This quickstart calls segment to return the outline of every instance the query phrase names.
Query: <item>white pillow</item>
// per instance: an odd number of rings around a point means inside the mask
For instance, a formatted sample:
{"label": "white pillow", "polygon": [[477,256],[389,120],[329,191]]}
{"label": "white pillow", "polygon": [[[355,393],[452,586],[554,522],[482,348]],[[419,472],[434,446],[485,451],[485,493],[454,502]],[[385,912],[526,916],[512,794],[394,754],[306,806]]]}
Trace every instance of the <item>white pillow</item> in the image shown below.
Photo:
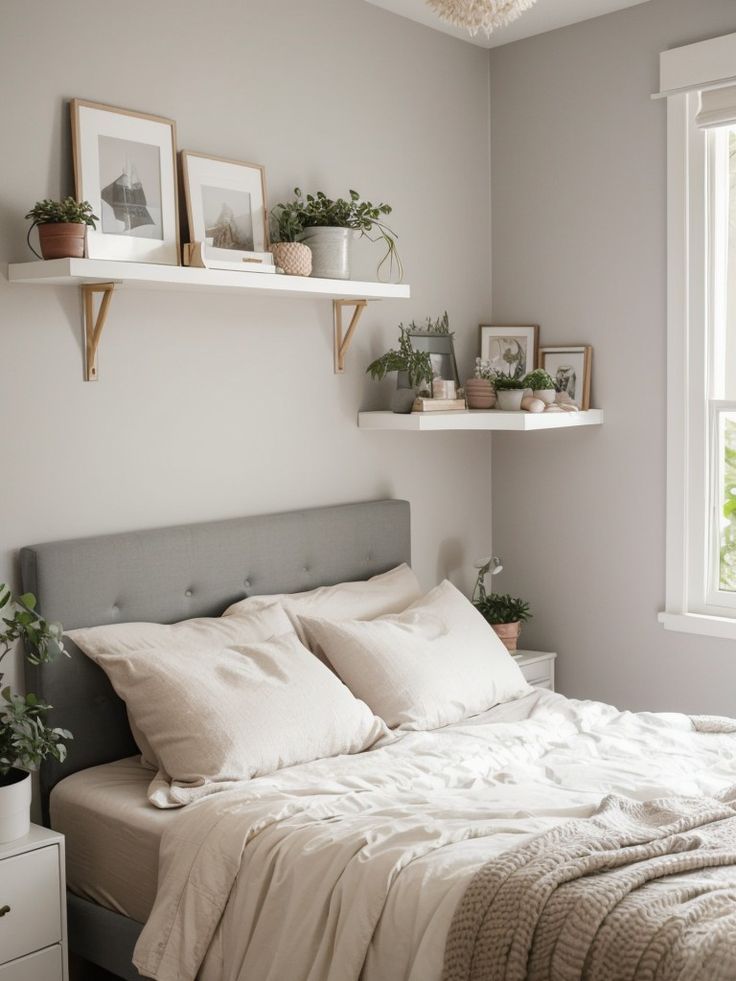
{"label": "white pillow", "polygon": [[[266,640],[276,635],[287,633],[291,628],[290,621],[278,604],[272,602],[248,611],[229,610],[220,618],[196,618],[169,625],[144,622],[132,622],[72,630],[66,634],[84,653],[103,666],[102,659],[105,655],[135,654],[144,651],[166,650],[186,647],[193,650]],[[141,752],[143,764],[157,770],[161,764],[129,708],[128,719],[134,739]]]}
{"label": "white pillow", "polygon": [[317,646],[308,643],[299,621],[300,616],[318,617],[333,620],[369,620],[382,615],[401,612],[422,595],[421,587],[413,570],[405,563],[385,573],[374,576],[367,580],[340,583],[332,586],[322,586],[309,591],[290,594],[277,594],[250,597],[240,601],[228,608],[225,615],[247,611],[277,600],[283,605],[303,643],[307,643],[318,657],[322,657],[322,653]]}
{"label": "white pillow", "polygon": [[297,763],[362,751],[387,734],[386,726],[301,644],[289,624],[287,633],[264,642],[204,648],[168,646],[116,653],[98,652],[94,658],[104,669],[161,762],[162,770],[149,787],[149,800],[158,807],[177,807],[245,780]]}
{"label": "white pillow", "polygon": [[332,622],[326,619],[301,617],[302,625],[309,639],[319,643],[334,669],[355,695],[363,700],[392,728],[421,730],[437,728],[477,714],[497,704],[528,693],[529,687],[520,669],[494,631],[466,597],[447,580],[401,613],[366,621]]}

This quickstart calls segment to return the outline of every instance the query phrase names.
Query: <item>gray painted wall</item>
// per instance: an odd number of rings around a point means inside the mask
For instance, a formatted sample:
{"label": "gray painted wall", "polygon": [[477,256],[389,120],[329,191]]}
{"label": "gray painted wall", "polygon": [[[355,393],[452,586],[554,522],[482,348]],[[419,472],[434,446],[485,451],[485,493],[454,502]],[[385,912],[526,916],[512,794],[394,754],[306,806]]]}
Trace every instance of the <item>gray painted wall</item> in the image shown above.
{"label": "gray painted wall", "polygon": [[[477,323],[490,314],[488,54],[357,0],[281,0],[276,4],[243,0],[128,0],[123,7],[108,0],[55,4],[40,0],[3,0],[0,10],[0,128],[3,150],[0,189],[0,263],[26,258],[24,213],[36,199],[72,191],[67,99],[76,96],[172,117],[177,121],[179,147],[266,164],[271,203],[281,200],[296,184],[342,194],[353,186],[371,199],[391,201],[413,300],[370,305],[340,378],[332,373],[331,304],[325,300],[258,299],[208,294],[125,291],[115,296],[103,341],[98,384],[81,382],[80,301],[75,290],[11,286],[0,278],[0,391],[3,460],[0,487],[0,579],[14,579],[16,549],[29,542],[386,496],[407,497],[413,505],[415,567],[428,588],[446,574],[465,587],[472,583],[472,560],[490,541],[490,438],[482,435],[365,433],[356,429],[356,410],[387,402],[390,385],[376,386],[364,376],[366,364],[395,340],[397,322],[449,310],[464,365],[475,353]],[[355,273],[372,279],[378,248],[363,247]]]}
{"label": "gray painted wall", "polygon": [[543,343],[589,342],[594,345],[593,401],[607,411],[603,429],[493,437],[494,546],[507,567],[500,586],[527,595],[536,615],[525,633],[525,645],[559,650],[558,676],[561,689],[571,696],[600,698],[626,707],[736,713],[736,643],[665,632],[655,617],[663,606],[665,585],[666,157],[665,104],[648,98],[658,87],[658,54],[662,50],[736,30],[734,0],[655,0],[634,8],[491,51],[493,316],[497,322],[540,322]]}

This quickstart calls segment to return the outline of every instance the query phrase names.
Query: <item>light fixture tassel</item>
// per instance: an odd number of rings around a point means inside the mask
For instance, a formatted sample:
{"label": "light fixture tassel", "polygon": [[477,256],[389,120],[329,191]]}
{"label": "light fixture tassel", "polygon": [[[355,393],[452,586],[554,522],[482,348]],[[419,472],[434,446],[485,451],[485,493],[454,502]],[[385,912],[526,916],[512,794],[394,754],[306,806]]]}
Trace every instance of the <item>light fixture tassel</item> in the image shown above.
{"label": "light fixture tassel", "polygon": [[467,29],[473,37],[482,29],[489,38],[494,30],[513,22],[524,12],[532,7],[536,0],[426,0],[429,6],[435,10],[443,20],[455,26]]}

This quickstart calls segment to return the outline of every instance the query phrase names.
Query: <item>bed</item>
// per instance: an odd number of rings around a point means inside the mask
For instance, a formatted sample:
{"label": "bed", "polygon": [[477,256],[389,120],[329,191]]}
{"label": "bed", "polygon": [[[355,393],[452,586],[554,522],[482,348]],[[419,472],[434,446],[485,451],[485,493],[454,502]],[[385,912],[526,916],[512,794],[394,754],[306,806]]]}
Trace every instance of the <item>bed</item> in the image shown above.
{"label": "bed", "polygon": [[[146,977],[210,981],[442,981],[491,977],[504,955],[504,978],[551,977],[544,958],[565,960],[558,977],[583,977],[582,963],[614,961],[623,944],[645,962],[674,922],[691,924],[667,941],[666,950],[687,955],[695,935],[708,938],[702,974],[663,971],[662,979],[736,977],[732,934],[736,912],[736,791],[736,724],[726,720],[622,712],[601,703],[572,701],[549,691],[520,690],[517,697],[437,729],[400,732],[364,752],[288,766],[175,810],[147,816],[142,769],[122,705],[97,667],[77,654],[70,664],[43,665],[28,678],[30,687],[54,704],[58,719],[75,733],[75,753],[41,773],[42,805],[69,835],[70,949],[126,979],[138,977],[132,957]],[[24,588],[36,593],[46,616],[61,619],[68,628],[132,620],[171,622],[201,614],[216,615],[243,595],[291,592],[322,584],[367,578],[409,560],[409,507],[404,501],[384,501],[42,546],[22,551]],[[112,841],[120,860],[95,879],[94,867]],[[539,882],[560,886],[560,902],[539,903]],[[149,867],[159,851],[158,876],[129,875],[136,862]],[[584,913],[605,908],[609,913],[604,931]],[[98,842],[83,829],[101,821],[108,829]],[[640,928],[642,914],[653,921],[650,933]],[[576,870],[564,882],[556,880],[562,868]],[[649,914],[664,909],[664,926]]]}

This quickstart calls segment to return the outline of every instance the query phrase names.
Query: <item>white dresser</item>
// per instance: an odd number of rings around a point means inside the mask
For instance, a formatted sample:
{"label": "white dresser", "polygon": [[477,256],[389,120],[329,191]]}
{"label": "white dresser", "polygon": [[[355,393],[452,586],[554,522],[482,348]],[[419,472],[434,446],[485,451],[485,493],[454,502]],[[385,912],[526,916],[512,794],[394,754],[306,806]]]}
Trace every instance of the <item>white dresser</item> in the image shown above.
{"label": "white dresser", "polygon": [[555,661],[557,654],[553,652],[545,652],[520,650],[515,653],[515,658],[529,684],[535,687],[548,689],[554,691],[555,685]]}
{"label": "white dresser", "polygon": [[0,981],[68,981],[66,923],[64,837],[50,830],[32,824],[30,833],[22,838],[0,845]]}

